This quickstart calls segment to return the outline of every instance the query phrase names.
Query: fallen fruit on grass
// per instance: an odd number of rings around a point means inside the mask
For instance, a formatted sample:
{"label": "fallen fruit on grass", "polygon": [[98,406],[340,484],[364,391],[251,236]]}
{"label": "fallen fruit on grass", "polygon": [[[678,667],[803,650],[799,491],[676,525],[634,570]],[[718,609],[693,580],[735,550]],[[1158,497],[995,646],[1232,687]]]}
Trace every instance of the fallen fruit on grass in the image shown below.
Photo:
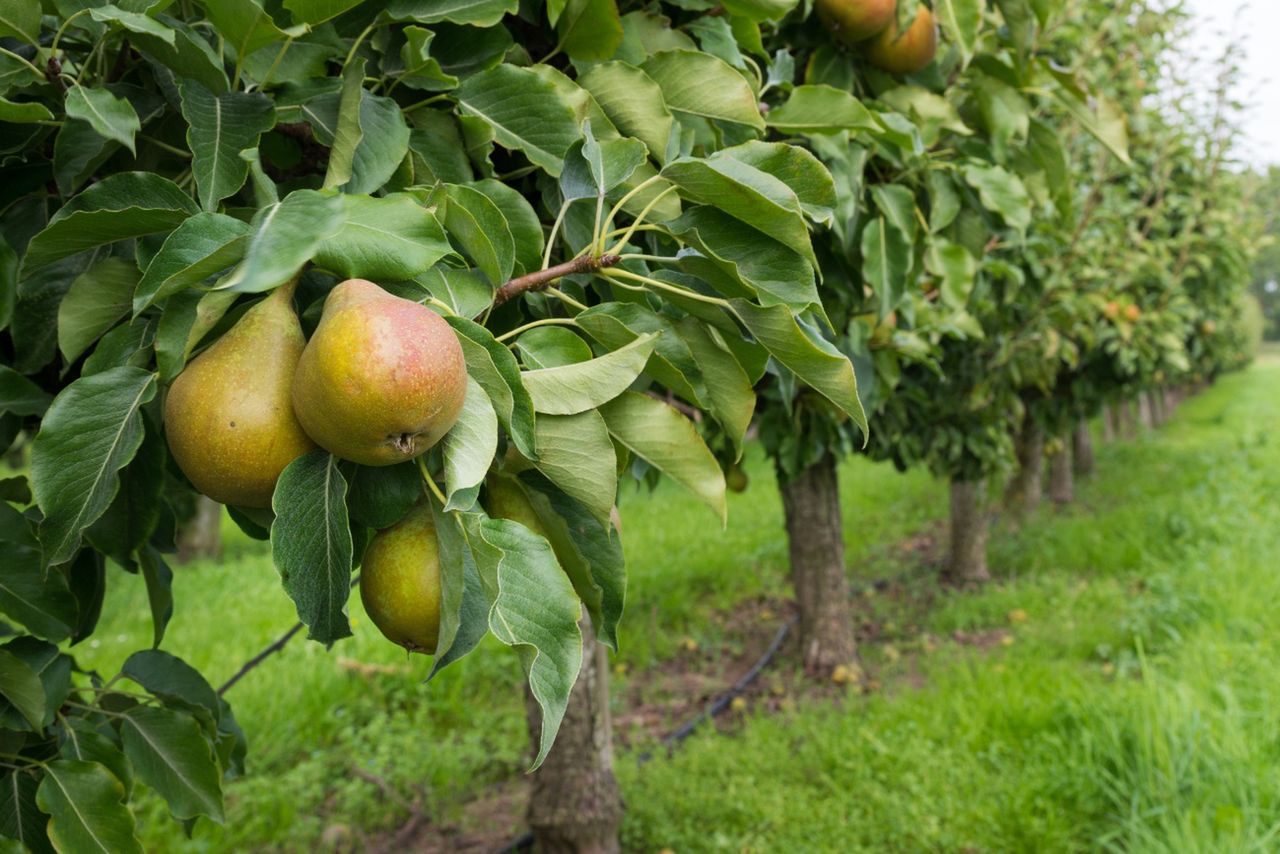
{"label": "fallen fruit on grass", "polygon": [[306,342],[291,300],[296,284],[290,282],[248,310],[231,329],[187,365],[171,385],[164,406],[165,435],[175,461],[197,490],[219,502],[253,508],[269,508],[277,479],[287,464],[316,447],[296,419],[292,404],[292,389],[296,367]]}
{"label": "fallen fruit on grass", "polygon": [[891,24],[896,13],[896,0],[817,0],[816,9],[821,22],[844,44],[850,45],[875,36]]}
{"label": "fallen fruit on grass", "polygon": [[305,431],[315,442],[338,457],[371,466],[391,465],[420,456],[444,437],[460,415],[467,386],[464,356],[453,329],[437,314],[421,304],[392,295],[370,281],[352,278],[337,285],[326,299],[320,324],[303,352],[293,384],[294,409]]}
{"label": "fallen fruit on grass", "polygon": [[935,17],[929,9],[920,5],[915,18],[905,31],[901,30],[895,19],[867,46],[865,55],[870,64],[887,72],[898,74],[908,74],[920,71],[932,62],[937,52],[938,33]]}
{"label": "fallen fruit on grass", "polygon": [[377,534],[370,542],[364,556],[359,584],[361,600],[370,618],[386,638],[412,652],[431,654],[435,652],[439,627],[441,586],[438,541],[431,509],[425,504],[419,504],[397,524]]}

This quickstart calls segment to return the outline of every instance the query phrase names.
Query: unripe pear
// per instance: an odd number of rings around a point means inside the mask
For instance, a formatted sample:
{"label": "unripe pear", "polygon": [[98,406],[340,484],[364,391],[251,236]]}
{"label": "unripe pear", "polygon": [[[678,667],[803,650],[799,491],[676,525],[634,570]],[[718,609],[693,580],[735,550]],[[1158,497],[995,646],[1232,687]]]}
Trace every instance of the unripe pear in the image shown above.
{"label": "unripe pear", "polygon": [[920,5],[915,18],[905,31],[901,31],[895,19],[867,46],[865,55],[870,64],[887,72],[898,74],[908,74],[920,71],[932,62],[937,52],[938,32],[935,17],[929,9]]}
{"label": "unripe pear", "polygon": [[1121,310],[1118,302],[1113,300],[1107,302],[1104,308],[1103,313],[1106,318],[1110,320],[1114,320],[1118,318]]}
{"label": "unripe pear", "polygon": [[546,538],[546,533],[532,503],[517,482],[512,478],[495,474],[487,478],[486,483],[485,508],[489,516],[519,523],[535,533]]}
{"label": "unripe pear", "polygon": [[726,485],[729,490],[737,493],[741,493],[745,491],[749,484],[749,476],[739,464],[735,463],[728,468],[725,474]]}
{"label": "unripe pear", "polygon": [[316,447],[297,422],[292,405],[292,387],[296,368],[306,342],[291,300],[296,283],[290,283],[249,309],[231,329],[187,365],[171,385],[165,402],[164,419],[167,442],[177,464],[197,490],[217,501],[246,507],[269,508],[277,479],[287,464]]}
{"label": "unripe pear", "polygon": [[865,40],[880,33],[893,22],[896,12],[896,0],[817,0],[816,7],[819,18],[841,43],[849,45]]}
{"label": "unripe pear", "polygon": [[352,279],[338,284],[327,297],[319,326],[301,355],[293,388],[294,409],[305,431],[315,442],[338,457],[371,466],[393,465],[422,455],[449,431],[461,413],[468,380],[462,350],[452,329],[438,314],[421,304],[394,296],[368,280]]}
{"label": "unripe pear", "polygon": [[374,536],[364,554],[359,585],[361,600],[369,617],[386,638],[412,652],[433,654],[436,648],[440,617],[441,586],[438,539],[430,507],[424,503],[416,506],[398,523]]}

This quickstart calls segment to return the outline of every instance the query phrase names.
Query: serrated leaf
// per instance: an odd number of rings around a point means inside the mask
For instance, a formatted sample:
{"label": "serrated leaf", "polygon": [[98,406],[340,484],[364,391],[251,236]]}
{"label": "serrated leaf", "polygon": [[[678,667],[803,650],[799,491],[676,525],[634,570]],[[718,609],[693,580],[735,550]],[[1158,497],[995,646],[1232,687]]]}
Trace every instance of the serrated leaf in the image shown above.
{"label": "serrated leaf", "polygon": [[134,142],[135,135],[141,128],[141,123],[133,107],[127,100],[117,97],[105,89],[87,89],[77,84],[68,90],[64,107],[68,118],[84,120],[102,137],[116,141],[128,148],[131,153],[135,151]]}
{"label": "serrated leaf", "polygon": [[617,493],[617,462],[616,453],[603,418],[593,409],[574,415],[539,415],[536,425],[538,459],[534,464],[549,480],[571,497],[582,503],[597,520],[607,521]]}
{"label": "serrated leaf", "polygon": [[240,220],[219,213],[201,212],[183,222],[166,237],[164,243],[147,266],[133,296],[133,312],[135,317],[151,305],[193,285],[198,284],[240,260],[248,243],[249,226]]}
{"label": "serrated leaf", "polygon": [[75,279],[59,306],[58,315],[58,339],[59,349],[68,363],[74,362],[85,350],[129,312],[133,294],[139,280],[139,274],[135,265],[121,258],[109,257],[103,259]]}
{"label": "serrated leaf", "polygon": [[276,516],[271,528],[272,556],[286,591],[295,603],[300,620],[309,627],[308,637],[327,644],[351,635],[347,611],[353,555],[353,545],[345,500],[346,482],[334,457],[321,449],[304,455],[286,467],[277,484],[272,503]]}
{"label": "serrated leaf", "polygon": [[184,80],[180,86],[182,114],[188,124],[186,139],[193,156],[191,167],[203,207],[207,211],[213,211],[221,200],[235,193],[243,186],[250,166],[239,155],[244,150],[257,148],[261,134],[274,127],[276,120],[274,107],[270,99],[260,93],[229,92],[215,95],[195,80]]}
{"label": "serrated leaf", "polygon": [[424,273],[452,251],[443,229],[433,213],[408,195],[396,193],[381,197],[346,195],[340,197],[344,220],[340,229],[321,243],[313,257],[316,264],[345,278],[359,277],[374,280],[402,281],[412,279]]}
{"label": "serrated leaf", "polygon": [[220,773],[211,745],[197,721],[188,714],[164,708],[139,705],[129,709],[119,718],[124,750],[137,777],[165,799],[174,817],[181,820],[203,815],[218,823],[224,820]]}
{"label": "serrated leaf", "polygon": [[111,242],[171,230],[188,217],[200,212],[193,200],[171,181],[153,173],[127,172],[111,175],[75,196],[52,217],[46,227],[31,239],[23,260],[22,277],[26,278],[31,271],[83,251]]}
{"label": "serrated leaf", "polygon": [[140,407],[155,397],[156,375],[128,365],[76,380],[59,394],[47,412],[32,448],[32,475],[34,496],[45,517],[39,529],[46,565],[62,564],[73,556],[80,542],[81,532],[106,511],[119,487],[118,471],[130,461],[144,438]]}
{"label": "serrated leaf", "polygon": [[642,70],[660,86],[667,107],[671,110],[710,119],[745,125],[763,131],[765,127],[755,94],[743,76],[726,62],[709,54],[688,50],[670,50],[653,53],[641,66]]}
{"label": "serrated leaf", "polygon": [[289,280],[312,258],[319,252],[324,242],[338,232],[344,221],[344,206],[339,196],[311,190],[296,190],[278,203],[258,211],[250,225],[250,234],[243,261],[218,287],[225,290],[254,293],[270,290]]}
{"label": "serrated leaf", "polygon": [[47,833],[55,848],[64,852],[100,852],[107,854],[142,854],[142,849],[136,838],[134,817],[123,801],[125,794],[122,784],[103,766],[97,763],[75,760],[55,760],[44,767],[45,776],[37,792],[37,803],[40,809],[51,816]]}
{"label": "serrated leaf", "polygon": [[522,151],[530,160],[553,176],[558,176],[563,168],[563,160],[570,147],[579,137],[579,130],[572,108],[562,100],[554,85],[528,69],[505,64],[476,74],[463,81],[455,94],[463,114],[479,118],[492,129],[497,142],[505,148]]}
{"label": "serrated leaf", "polygon": [[463,509],[471,504],[462,500],[469,491],[474,500],[474,490],[482,482],[497,451],[498,435],[498,419],[484,389],[474,378],[468,377],[468,386],[463,408],[457,422],[443,440],[444,470],[448,503],[446,510]]}
{"label": "serrated leaf", "polygon": [[589,361],[557,367],[525,372],[522,379],[532,399],[535,411],[555,415],[571,415],[593,409],[622,394],[642,372],[655,345],[656,335],[642,335],[626,346]]}

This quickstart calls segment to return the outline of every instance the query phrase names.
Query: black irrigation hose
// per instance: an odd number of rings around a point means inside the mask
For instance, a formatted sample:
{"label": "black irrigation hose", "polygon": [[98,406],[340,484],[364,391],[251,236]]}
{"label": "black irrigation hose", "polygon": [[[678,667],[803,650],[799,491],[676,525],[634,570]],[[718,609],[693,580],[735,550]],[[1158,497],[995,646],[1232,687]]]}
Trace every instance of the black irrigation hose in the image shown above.
{"label": "black irrigation hose", "polygon": [[[726,691],[718,697],[707,707],[661,739],[662,745],[668,748],[668,754],[691,735],[700,725],[718,716],[756,680],[777,654],[798,620],[798,616],[792,616],[779,628],[768,647],[754,665]],[[527,832],[499,849],[497,854],[514,854],[514,852],[531,850],[535,840],[532,832]],[[655,758],[652,751],[646,751],[637,756],[637,764],[642,765]]]}

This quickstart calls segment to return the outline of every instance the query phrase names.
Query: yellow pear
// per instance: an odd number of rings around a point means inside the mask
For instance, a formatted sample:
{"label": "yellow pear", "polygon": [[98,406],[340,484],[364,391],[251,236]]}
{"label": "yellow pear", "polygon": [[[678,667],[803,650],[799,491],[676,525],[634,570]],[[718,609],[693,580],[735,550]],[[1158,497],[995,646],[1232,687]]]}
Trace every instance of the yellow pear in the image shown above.
{"label": "yellow pear", "polygon": [[439,626],[441,589],[438,540],[430,507],[424,503],[415,507],[400,522],[376,535],[368,545],[363,559],[359,586],[362,603],[370,618],[386,638],[412,652],[432,654],[436,649]]}
{"label": "yellow pear", "polygon": [[468,382],[462,350],[451,327],[438,314],[421,304],[392,295],[370,281],[352,278],[337,285],[327,297],[319,326],[306,347],[299,362],[293,388],[294,409],[305,431],[315,442],[338,457],[371,466],[392,465],[422,455],[446,434],[460,415]]}
{"label": "yellow pear", "polygon": [[248,507],[269,508],[277,479],[287,464],[315,447],[298,422],[292,407],[292,387],[295,370],[306,343],[292,301],[295,282],[281,287],[247,311],[231,329],[188,364],[170,387],[164,407],[165,432],[172,455],[185,475],[198,490],[218,502]]}
{"label": "yellow pear", "polygon": [[895,20],[868,45],[865,55],[870,64],[887,72],[898,74],[911,74],[922,70],[934,60],[938,43],[938,27],[933,13],[921,4],[914,19],[905,31],[900,30]]}
{"label": "yellow pear", "polygon": [[847,44],[853,44],[875,36],[889,26],[896,14],[896,0],[816,0],[816,9],[820,19],[840,42]]}

